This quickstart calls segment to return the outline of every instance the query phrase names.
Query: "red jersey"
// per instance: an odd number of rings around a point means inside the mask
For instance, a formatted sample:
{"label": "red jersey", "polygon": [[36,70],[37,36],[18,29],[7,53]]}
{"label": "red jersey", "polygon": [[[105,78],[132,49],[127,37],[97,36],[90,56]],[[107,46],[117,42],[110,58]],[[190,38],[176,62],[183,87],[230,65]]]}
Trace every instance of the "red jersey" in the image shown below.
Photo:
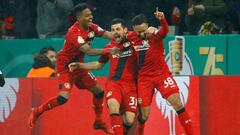
{"label": "red jersey", "polygon": [[87,43],[90,45],[91,45],[95,36],[102,36],[105,31],[102,28],[95,24],[92,24],[88,29],[84,31],[79,25],[78,22],[75,22],[69,29],[66,35],[66,40],[65,40],[63,48],[58,53],[56,58],[60,60],[57,60],[57,71],[66,70],[67,65],[72,62],[84,62],[84,58],[85,54],[79,50],[79,47],[84,44]]}
{"label": "red jersey", "polygon": [[138,34],[134,32],[130,32],[127,36],[127,39],[132,42],[133,42],[133,46],[136,53],[138,59],[138,63],[139,69],[138,74],[141,75],[149,76],[156,75],[160,75],[167,72],[170,72],[164,58],[164,47],[163,40],[164,38],[167,34],[169,30],[168,29],[168,25],[165,19],[160,21],[162,28],[154,32],[154,33],[149,39],[145,40],[143,40],[136,35]]}
{"label": "red jersey", "polygon": [[115,46],[119,48],[120,49],[122,53],[118,55],[106,54],[108,55],[101,55],[98,61],[101,63],[107,63],[108,59],[110,62],[110,68],[109,79],[114,81],[119,80],[125,80],[133,82],[136,82],[137,70],[137,59],[135,53],[133,53],[133,48],[130,42],[129,41],[119,44],[112,40],[109,44],[104,47],[107,48],[111,48]]}

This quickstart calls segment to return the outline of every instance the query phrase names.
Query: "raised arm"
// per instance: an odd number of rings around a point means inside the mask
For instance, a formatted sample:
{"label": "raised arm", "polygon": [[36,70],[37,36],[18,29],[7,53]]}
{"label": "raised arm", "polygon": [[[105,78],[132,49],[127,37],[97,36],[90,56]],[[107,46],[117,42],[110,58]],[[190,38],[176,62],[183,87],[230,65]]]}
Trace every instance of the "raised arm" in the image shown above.
{"label": "raised arm", "polygon": [[159,11],[157,6],[155,13],[154,14],[157,20],[158,19],[159,20],[162,27],[157,31],[156,30],[156,34],[157,34],[161,37],[163,38],[168,34],[169,30],[168,24],[164,15],[164,13]]}

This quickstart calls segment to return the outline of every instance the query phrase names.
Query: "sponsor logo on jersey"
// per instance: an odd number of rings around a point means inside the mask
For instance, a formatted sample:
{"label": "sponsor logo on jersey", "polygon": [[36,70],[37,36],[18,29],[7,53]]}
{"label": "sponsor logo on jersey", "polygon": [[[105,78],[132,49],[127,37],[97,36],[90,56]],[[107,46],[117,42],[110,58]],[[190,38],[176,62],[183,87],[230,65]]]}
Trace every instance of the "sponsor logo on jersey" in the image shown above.
{"label": "sponsor logo on jersey", "polygon": [[128,57],[132,55],[132,50],[130,49],[126,51],[125,51],[120,54],[112,55],[113,58],[117,58]]}
{"label": "sponsor logo on jersey", "polygon": [[148,42],[148,40],[143,40],[141,45],[134,45],[135,52],[136,51],[140,51],[147,50],[151,47],[150,46]]}

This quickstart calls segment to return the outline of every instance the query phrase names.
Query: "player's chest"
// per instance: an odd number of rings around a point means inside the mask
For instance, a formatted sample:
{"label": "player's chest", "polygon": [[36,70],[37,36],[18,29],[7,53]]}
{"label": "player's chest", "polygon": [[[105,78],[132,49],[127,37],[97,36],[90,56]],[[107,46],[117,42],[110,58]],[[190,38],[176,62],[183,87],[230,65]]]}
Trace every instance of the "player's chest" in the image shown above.
{"label": "player's chest", "polygon": [[78,31],[78,35],[81,35],[78,37],[82,39],[79,40],[82,40],[83,43],[87,43],[88,45],[92,45],[93,41],[95,37],[95,32],[90,30],[91,31],[87,31],[83,32],[82,31]]}
{"label": "player's chest", "polygon": [[131,42],[127,42],[119,45],[114,46],[117,47],[120,49],[121,53],[120,54],[112,55],[111,53],[110,58],[110,59],[114,61],[118,61],[119,59],[123,59],[124,58],[125,59],[129,57],[132,57],[133,55],[133,49],[130,43]]}

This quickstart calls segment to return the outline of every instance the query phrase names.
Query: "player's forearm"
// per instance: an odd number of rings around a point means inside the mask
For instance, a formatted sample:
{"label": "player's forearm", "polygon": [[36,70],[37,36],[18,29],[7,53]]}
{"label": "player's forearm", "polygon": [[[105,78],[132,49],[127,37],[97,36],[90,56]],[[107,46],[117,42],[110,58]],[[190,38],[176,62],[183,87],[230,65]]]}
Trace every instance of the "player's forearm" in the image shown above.
{"label": "player's forearm", "polygon": [[169,31],[169,27],[167,22],[165,18],[160,20],[159,20],[162,27],[160,28],[159,33],[161,35],[167,36],[165,35],[167,35]]}
{"label": "player's forearm", "polygon": [[110,53],[111,53],[112,49],[110,48],[99,49],[93,48],[89,48],[85,53],[88,55],[92,56],[101,55],[101,54],[104,55]]}
{"label": "player's forearm", "polygon": [[102,54],[103,50],[104,49],[89,48],[91,49],[89,49],[85,52],[87,55],[94,56]]}
{"label": "player's forearm", "polygon": [[107,31],[105,31],[103,35],[103,37],[110,40],[113,39],[113,36],[111,32]]}
{"label": "player's forearm", "polygon": [[78,65],[79,69],[90,70],[97,70],[102,68],[102,65],[98,62],[89,62],[87,63],[78,63]]}

